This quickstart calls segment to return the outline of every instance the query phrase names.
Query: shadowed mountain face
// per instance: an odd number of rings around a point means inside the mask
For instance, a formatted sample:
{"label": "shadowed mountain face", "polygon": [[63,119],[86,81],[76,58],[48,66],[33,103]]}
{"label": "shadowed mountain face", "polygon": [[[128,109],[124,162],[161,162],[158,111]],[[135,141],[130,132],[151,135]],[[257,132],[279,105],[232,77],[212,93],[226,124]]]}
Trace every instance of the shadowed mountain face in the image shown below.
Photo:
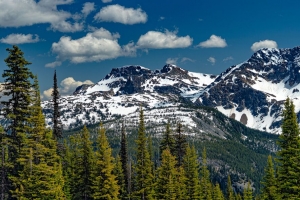
{"label": "shadowed mountain face", "polygon": [[288,97],[292,99],[295,103],[297,112],[299,112],[300,104],[300,84],[300,46],[292,49],[263,49],[258,51],[248,60],[241,64],[231,67],[217,77],[214,82],[209,85],[202,93],[195,103],[201,105],[214,107],[226,115],[240,121],[249,127],[274,133],[280,133],[280,126],[281,116],[284,100]]}

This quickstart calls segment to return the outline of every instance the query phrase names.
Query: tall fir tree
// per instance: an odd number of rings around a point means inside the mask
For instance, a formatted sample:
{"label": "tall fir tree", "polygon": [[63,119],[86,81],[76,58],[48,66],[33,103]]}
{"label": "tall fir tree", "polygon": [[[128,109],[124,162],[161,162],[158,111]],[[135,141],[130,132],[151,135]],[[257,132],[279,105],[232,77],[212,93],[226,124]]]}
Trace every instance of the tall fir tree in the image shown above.
{"label": "tall fir tree", "polygon": [[242,196],[238,193],[236,194],[235,195],[235,200],[243,200]]}
{"label": "tall fir tree", "polygon": [[125,180],[123,171],[122,167],[122,163],[118,154],[115,160],[115,164],[114,173],[113,173],[116,177],[117,183],[119,187],[119,196],[118,194],[119,199],[124,200],[128,198],[127,193],[127,189],[125,185]]}
{"label": "tall fir tree", "polygon": [[213,194],[212,199],[215,200],[225,200],[224,196],[221,189],[220,190],[220,185],[217,183],[213,189]]}
{"label": "tall fir tree", "polygon": [[150,133],[147,138],[147,147],[148,153],[149,151],[151,166],[151,170],[154,177],[155,175],[155,167],[154,162],[155,162],[153,147],[153,143],[152,138]]}
{"label": "tall fir tree", "polygon": [[185,135],[183,135],[182,130],[182,124],[179,122],[178,122],[176,131],[175,140],[175,151],[174,149],[176,156],[177,162],[177,166],[182,166],[184,156],[185,156],[187,144],[187,139]]}
{"label": "tall fir tree", "polygon": [[52,93],[53,101],[53,116],[52,120],[53,124],[53,134],[56,140],[62,138],[62,125],[60,120],[59,103],[59,92],[57,83],[57,79],[56,70],[54,71],[53,84],[53,89]]}
{"label": "tall fir tree", "polygon": [[300,199],[300,146],[299,129],[297,121],[297,117],[295,111],[295,107],[292,101],[288,98],[285,102],[283,112],[282,133],[279,137],[278,143],[280,147],[280,149],[277,154],[278,156],[277,163],[278,161],[278,175],[277,179],[278,187],[278,192],[280,199]]}
{"label": "tall fir tree", "polygon": [[227,178],[227,183],[226,194],[227,200],[235,200],[235,197],[233,189],[231,179],[229,174]]}
{"label": "tall fir tree", "polygon": [[36,76],[35,79],[32,92],[32,98],[33,102],[30,108],[32,113],[29,119],[30,125],[29,132],[24,139],[24,143],[20,149],[19,157],[16,161],[20,164],[20,169],[17,177],[12,177],[12,180],[17,189],[10,191],[12,192],[12,196],[18,199],[33,199],[42,197],[45,199],[65,199],[63,188],[64,180],[62,176],[60,158],[56,153],[56,143],[52,137],[52,132],[45,127],[45,119],[42,113],[40,94]]}
{"label": "tall fir tree", "polygon": [[122,122],[121,137],[121,145],[119,154],[120,156],[120,161],[122,166],[123,178],[124,176],[125,192],[128,193],[129,191],[129,180],[128,163],[128,153],[127,138],[124,121]]}
{"label": "tall fir tree", "polygon": [[72,160],[72,153],[70,149],[70,145],[68,144],[66,140],[64,140],[63,145],[63,154],[61,155],[62,163],[62,170],[65,183],[63,188],[66,199],[67,200],[71,200],[72,197],[71,192],[72,182],[73,170],[72,170],[74,167]]}
{"label": "tall fir tree", "polygon": [[[125,128],[125,124],[123,120],[122,124],[121,135],[121,145],[119,154],[120,158],[120,160],[122,171],[122,176],[124,180],[124,194],[120,193],[121,196],[127,196],[129,191],[129,187],[128,183],[129,179],[128,174],[128,155],[127,142],[127,138]],[[121,186],[120,183],[119,185]],[[123,190],[122,188],[121,190]],[[118,178],[119,180],[119,177]]]}
{"label": "tall fir tree", "polygon": [[187,195],[188,199],[200,199],[200,195],[201,191],[199,176],[199,164],[197,159],[197,155],[194,147],[192,147],[192,148],[188,145],[186,149],[186,153],[184,158],[183,165],[185,171],[185,175],[187,179],[185,184],[187,189]]}
{"label": "tall fir tree", "polygon": [[74,175],[73,182],[74,180],[74,185],[72,188],[72,193],[73,199],[84,200],[88,200],[93,199],[93,188],[92,188],[94,184],[94,169],[95,165],[94,160],[94,153],[92,149],[92,143],[90,140],[90,134],[86,126],[84,126],[84,127],[81,134],[80,135],[80,140],[78,143],[77,149],[75,149],[75,156],[74,154],[76,161],[74,168]]}
{"label": "tall fir tree", "polygon": [[157,169],[156,188],[156,198],[159,199],[164,199],[175,200],[176,198],[176,181],[177,173],[176,166],[175,168],[176,162],[175,157],[171,154],[170,150],[168,148],[164,150],[163,151],[161,157],[162,157],[161,166]]}
{"label": "tall fir tree", "polygon": [[[8,98],[0,102],[3,106],[1,110],[1,115],[7,120],[8,124],[5,131],[9,137],[8,152],[8,156],[7,161],[10,166],[7,173],[8,177],[17,178],[21,167],[18,161],[20,150],[25,143],[26,137],[29,127],[29,122],[28,120],[31,114],[30,106],[32,102],[31,98],[32,80],[34,76],[27,66],[31,64],[24,58],[24,54],[16,45],[11,49],[5,49],[9,53],[8,57],[4,60],[8,68],[3,71],[2,77],[4,78],[3,91],[3,96]],[[15,190],[16,188],[11,179],[8,184],[8,190]]]}
{"label": "tall fir tree", "polygon": [[154,179],[152,171],[152,165],[149,152],[148,151],[147,144],[147,140],[144,120],[144,116],[142,108],[140,108],[139,124],[138,133],[138,137],[136,141],[137,147],[136,158],[135,173],[136,173],[135,180],[133,196],[135,198],[133,199],[150,200],[154,199],[153,180]]}
{"label": "tall fir tree", "polygon": [[183,166],[181,166],[177,168],[176,178],[175,187],[176,196],[176,200],[188,200],[187,193],[187,189],[186,185],[187,181],[187,178],[185,174],[185,170],[184,170]]}
{"label": "tall fir tree", "polygon": [[175,140],[173,135],[172,134],[170,126],[170,122],[168,120],[166,127],[166,129],[162,137],[160,144],[160,153],[164,152],[162,151],[168,148],[173,156],[174,154],[175,156]]}
{"label": "tall fir tree", "polygon": [[272,157],[270,155],[268,156],[267,165],[265,169],[265,174],[263,178],[262,184],[263,186],[262,191],[262,195],[261,195],[263,200],[276,200],[278,199],[277,194],[277,187],[275,175],[274,166],[272,161]]}
{"label": "tall fir tree", "polygon": [[4,132],[4,130],[2,126],[0,126],[0,140],[1,158],[0,162],[1,162],[0,166],[1,166],[1,173],[0,194],[0,199],[3,200],[7,199],[9,191],[8,190],[8,183],[9,185],[8,178],[8,173],[7,175],[10,165],[9,167],[8,156],[8,149],[9,139],[8,135]]}
{"label": "tall fir tree", "polygon": [[202,161],[200,173],[200,179],[201,195],[201,199],[205,199],[208,200],[212,199],[212,187],[210,179],[210,174],[207,166],[207,162],[206,149],[204,148],[202,155]]}
{"label": "tall fir tree", "polygon": [[[80,187],[80,184],[78,184],[78,179],[80,179],[80,177],[78,177],[78,173],[81,169],[79,168],[82,166],[78,166],[78,162],[81,156],[80,148],[81,138],[80,134],[75,134],[71,136],[70,137],[68,143],[70,154],[71,160],[70,158],[69,162],[64,164],[64,171],[62,172],[66,173],[67,171],[65,170],[68,170],[70,175],[69,175],[66,183],[69,187],[70,199],[80,199],[80,197],[77,192],[77,188]],[[66,162],[66,160],[63,161]]]}
{"label": "tall fir tree", "polygon": [[100,128],[98,132],[97,144],[96,157],[96,163],[93,191],[93,198],[95,199],[106,200],[117,200],[119,195],[119,190],[120,188],[117,181],[117,177],[114,175],[113,171],[115,167],[113,160],[114,160],[112,156],[112,150],[109,145],[108,140],[105,133],[105,130],[102,124],[100,124]]}
{"label": "tall fir tree", "polygon": [[246,188],[244,189],[243,196],[243,200],[253,200],[253,196],[252,189],[250,183],[251,182],[248,182]]}

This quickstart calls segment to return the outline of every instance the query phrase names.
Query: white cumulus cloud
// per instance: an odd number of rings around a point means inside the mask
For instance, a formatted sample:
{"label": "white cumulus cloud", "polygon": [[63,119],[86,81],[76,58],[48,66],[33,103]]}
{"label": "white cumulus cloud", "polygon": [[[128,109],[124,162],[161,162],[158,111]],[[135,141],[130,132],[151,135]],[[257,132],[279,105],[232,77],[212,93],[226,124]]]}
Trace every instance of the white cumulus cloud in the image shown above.
{"label": "white cumulus cloud", "polygon": [[103,3],[107,3],[112,2],[112,0],[102,0]]}
{"label": "white cumulus cloud", "polygon": [[224,62],[235,59],[231,56],[224,58],[223,60]]}
{"label": "white cumulus cloud", "polygon": [[194,62],[196,61],[192,59],[187,57],[183,57],[181,60],[181,62],[187,62],[185,61]]}
{"label": "white cumulus cloud", "polygon": [[49,63],[45,65],[45,67],[54,68],[60,66],[61,66],[62,62],[60,61],[55,61],[50,63]]}
{"label": "white cumulus cloud", "polygon": [[110,5],[102,8],[94,17],[95,20],[102,22],[112,22],[126,24],[132,25],[133,24],[142,23],[146,23],[147,19],[147,14],[140,8],[136,9],[132,8],[126,8],[120,5],[116,4],[117,5]]}
{"label": "white cumulus cloud", "polygon": [[72,14],[66,11],[59,9],[58,11],[57,7],[61,5],[69,4],[73,3],[73,0],[42,0],[38,1],[32,0],[0,0],[0,8],[2,8],[0,14],[0,27],[15,27],[30,26],[36,24],[47,23],[51,25],[50,29],[59,31],[64,32],[73,32],[78,31],[83,29],[83,26],[77,23],[73,24],[67,20],[72,18]]}
{"label": "white cumulus cloud", "polygon": [[209,62],[213,65],[216,63],[216,59],[214,57],[210,57],[206,60]]}
{"label": "white cumulus cloud", "polygon": [[155,49],[174,48],[182,48],[189,47],[192,43],[193,39],[188,35],[184,37],[180,37],[176,35],[177,33],[178,32],[173,32],[166,30],[165,32],[151,31],[149,31],[145,34],[141,36],[140,37],[137,43],[137,47],[139,48],[150,49]]}
{"label": "white cumulus cloud", "polygon": [[[68,77],[61,81],[59,89],[59,94],[63,96],[72,94],[78,86],[80,86],[84,84],[93,84],[93,82],[89,80],[83,81],[77,81],[72,77]],[[51,93],[52,95],[53,88],[49,88],[48,90],[43,91],[43,96],[45,100],[51,99],[52,98]]]}
{"label": "white cumulus cloud", "polygon": [[90,2],[86,2],[86,4],[85,2],[81,11],[85,17],[89,15],[91,12],[95,10],[95,4]]}
{"label": "white cumulus cloud", "polygon": [[276,42],[277,41],[269,40],[265,40],[261,41],[253,43],[252,47],[251,45],[251,50],[255,52],[256,51],[263,48],[277,48],[278,46]]}
{"label": "white cumulus cloud", "polygon": [[11,44],[18,44],[31,43],[35,43],[40,41],[39,38],[39,36],[35,34],[36,35],[28,34],[12,34],[8,35],[4,38],[0,39],[1,44],[2,43]]}
{"label": "white cumulus cloud", "polygon": [[91,33],[87,33],[84,37],[77,39],[73,39],[69,36],[65,36],[61,37],[59,41],[52,44],[52,53],[57,54],[55,62],[46,64],[46,67],[52,67],[59,66],[64,60],[69,60],[73,63],[93,62],[96,61],[98,62],[109,59],[113,59],[122,56],[134,56],[136,51],[136,47],[132,42],[126,45],[122,46],[118,45],[118,39],[121,36],[117,33],[113,34],[104,28],[100,28]]}
{"label": "white cumulus cloud", "polygon": [[166,64],[172,64],[176,65],[177,63],[178,58],[169,58],[166,60]]}
{"label": "white cumulus cloud", "polygon": [[204,48],[223,48],[227,46],[226,40],[220,37],[221,36],[211,35],[209,39],[205,41],[198,44],[197,46]]}

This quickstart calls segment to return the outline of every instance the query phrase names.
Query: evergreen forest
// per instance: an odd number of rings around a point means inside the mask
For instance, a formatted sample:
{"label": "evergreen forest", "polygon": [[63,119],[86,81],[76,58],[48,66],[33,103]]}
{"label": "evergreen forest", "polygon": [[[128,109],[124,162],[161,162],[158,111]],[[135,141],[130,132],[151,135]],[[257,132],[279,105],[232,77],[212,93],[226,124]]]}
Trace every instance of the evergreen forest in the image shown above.
{"label": "evergreen forest", "polygon": [[5,80],[2,92],[5,97],[1,99],[1,114],[5,121],[0,131],[1,167],[0,200],[10,199],[25,200],[39,199],[44,200],[90,200],[94,199],[109,200],[127,199],[138,200],[237,200],[241,199],[246,200],[262,199],[260,200],[300,199],[300,143],[299,130],[293,102],[288,98],[285,102],[285,108],[283,113],[282,132],[278,140],[279,149],[276,154],[268,157],[265,161],[264,175],[260,179],[262,185],[259,190],[253,186],[253,180],[249,179],[242,192],[236,191],[232,186],[232,177],[229,173],[225,186],[212,177],[207,157],[210,157],[211,150],[207,151],[207,147],[199,148],[196,142],[191,142],[182,130],[182,125],[179,121],[173,131],[169,122],[166,124],[164,133],[159,141],[152,141],[151,135],[147,133],[142,106],[139,111],[139,122],[134,133],[135,137],[132,145],[128,145],[128,134],[124,121],[115,143],[119,143],[117,151],[112,145],[103,124],[99,124],[93,133],[85,126],[80,130],[70,134],[64,135],[59,117],[59,93],[55,71],[53,81],[53,129],[47,128],[41,106],[41,101],[38,81],[38,77],[32,73],[28,67],[31,63],[25,59],[24,54],[19,47],[14,46],[7,50],[8,56],[5,60],[7,68],[3,71],[2,76]]}

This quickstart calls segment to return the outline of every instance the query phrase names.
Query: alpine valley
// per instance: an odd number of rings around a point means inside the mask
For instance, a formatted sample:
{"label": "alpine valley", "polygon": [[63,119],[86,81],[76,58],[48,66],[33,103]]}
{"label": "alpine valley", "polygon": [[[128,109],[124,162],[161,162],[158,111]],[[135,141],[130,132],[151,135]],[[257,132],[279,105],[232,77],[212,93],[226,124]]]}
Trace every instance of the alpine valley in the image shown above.
{"label": "alpine valley", "polygon": [[[236,190],[240,190],[249,179],[254,182],[253,188],[259,188],[264,169],[268,155],[277,151],[276,141],[281,131],[282,112],[284,100],[288,97],[294,102],[296,111],[300,117],[300,98],[298,98],[300,90],[300,46],[290,49],[281,49],[269,48],[262,49],[253,54],[251,58],[240,64],[232,66],[218,76],[187,71],[175,65],[165,65],[162,69],[152,70],[139,66],[126,66],[114,69],[97,83],[92,85],[83,85],[77,88],[73,95],[60,97],[60,110],[61,120],[67,134],[71,134],[84,125],[89,125],[93,129],[101,120],[107,129],[111,142],[111,146],[117,149],[119,145],[120,123],[125,120],[129,139],[129,144],[134,143],[140,107],[144,110],[145,120],[148,132],[153,136],[154,146],[158,142],[168,120],[175,130],[176,122],[182,122],[184,132],[199,149],[206,147],[209,162],[213,178],[219,181],[224,190],[226,177],[229,173],[237,175],[233,180]],[[42,105],[47,125],[52,126],[52,101],[44,101]],[[129,150],[133,151],[133,147],[129,146]]]}

